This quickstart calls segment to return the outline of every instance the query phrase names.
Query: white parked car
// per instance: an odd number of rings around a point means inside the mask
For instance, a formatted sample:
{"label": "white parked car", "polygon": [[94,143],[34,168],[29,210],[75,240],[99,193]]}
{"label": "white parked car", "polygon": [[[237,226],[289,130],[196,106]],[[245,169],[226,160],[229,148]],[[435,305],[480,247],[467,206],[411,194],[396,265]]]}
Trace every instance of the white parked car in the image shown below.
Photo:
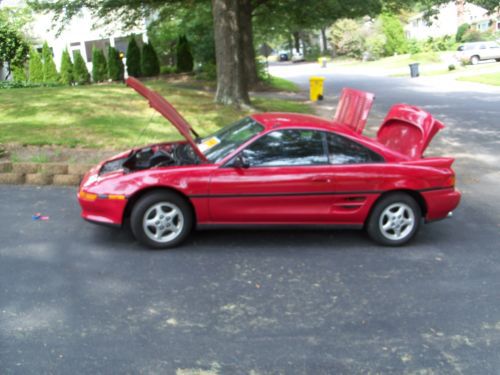
{"label": "white parked car", "polygon": [[494,41],[485,41],[482,42],[465,43],[459,46],[457,50],[456,56],[457,60],[462,61],[467,61],[474,65],[478,63],[482,60],[487,60],[494,59],[500,63],[500,44]]}

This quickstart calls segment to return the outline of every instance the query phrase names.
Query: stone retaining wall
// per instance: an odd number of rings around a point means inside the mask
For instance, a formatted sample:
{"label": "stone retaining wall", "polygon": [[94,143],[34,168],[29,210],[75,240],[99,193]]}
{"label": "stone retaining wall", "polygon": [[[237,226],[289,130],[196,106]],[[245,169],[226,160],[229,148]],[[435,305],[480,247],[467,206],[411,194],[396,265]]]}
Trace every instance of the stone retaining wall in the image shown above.
{"label": "stone retaining wall", "polygon": [[10,184],[19,185],[23,184],[36,185],[48,185],[71,186],[77,186],[80,182],[83,176],[93,165],[85,164],[48,163],[13,163],[9,161],[0,161],[0,184]]}

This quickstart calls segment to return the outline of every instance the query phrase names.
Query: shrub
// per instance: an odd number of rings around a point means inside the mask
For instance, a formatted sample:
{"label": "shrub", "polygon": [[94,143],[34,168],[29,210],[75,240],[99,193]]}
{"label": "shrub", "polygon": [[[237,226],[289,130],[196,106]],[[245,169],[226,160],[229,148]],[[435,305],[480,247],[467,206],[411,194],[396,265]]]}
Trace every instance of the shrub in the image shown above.
{"label": "shrub", "polygon": [[407,52],[407,43],[403,27],[401,23],[398,18],[394,15],[389,13],[385,13],[381,15],[382,26],[382,30],[386,38],[386,42],[384,47],[385,55],[390,56],[394,55],[395,53],[402,54]]}
{"label": "shrub", "polygon": [[361,31],[360,24],[354,20],[345,18],[337,21],[333,26],[330,32],[330,39],[335,51],[340,55],[344,55],[356,58],[360,58],[365,48],[364,43],[364,37]]}
{"label": "shrub", "polygon": [[113,81],[122,81],[124,77],[124,68],[122,60],[120,56],[120,52],[112,47],[108,47],[108,74],[109,78]]}
{"label": "shrub", "polygon": [[478,30],[474,29],[469,29],[463,34],[462,41],[465,42],[475,42],[484,40],[483,37],[483,36]]}
{"label": "shrub", "polygon": [[160,73],[160,70],[158,58],[153,46],[149,43],[143,45],[141,60],[141,70],[143,75],[147,77],[156,76]]}
{"label": "shrub", "polygon": [[92,54],[92,78],[93,82],[97,83],[98,82],[102,82],[107,80],[107,63],[104,54],[102,50],[95,47],[93,47]]}
{"label": "shrub", "polygon": [[74,57],[74,81],[78,84],[84,84],[89,83],[90,79],[90,75],[89,73],[85,62],[79,51],[76,51]]}
{"label": "shrub", "polygon": [[176,72],[176,67],[174,66],[165,65],[160,67],[160,74],[171,74]]}
{"label": "shrub", "polygon": [[386,39],[385,39],[384,35],[377,34],[373,34],[375,35],[369,36],[366,40],[366,48],[370,55],[371,59],[375,59],[375,60],[380,58],[384,55]]}
{"label": "shrub", "polygon": [[176,64],[178,72],[191,72],[194,66],[193,57],[191,53],[189,42],[185,36],[179,37],[176,49],[177,64]]}
{"label": "shrub", "polygon": [[422,44],[415,39],[410,39],[408,42],[408,52],[411,54],[415,54],[420,53],[423,51],[422,46]]}
{"label": "shrub", "polygon": [[29,63],[29,82],[36,83],[42,83],[44,80],[44,72],[43,65],[40,54],[36,50],[32,48],[30,52]]}
{"label": "shrub", "polygon": [[65,49],[62,54],[61,60],[60,71],[60,79],[61,83],[68,85],[71,85],[73,82],[73,64],[71,60],[69,52]]}
{"label": "shrub", "polygon": [[59,81],[59,78],[53,58],[52,52],[47,43],[48,42],[44,42],[42,49],[43,71],[43,81],[47,83],[54,83]]}
{"label": "shrub", "polygon": [[463,42],[463,37],[466,32],[470,29],[470,25],[468,23],[464,23],[457,28],[457,31],[455,37],[456,42]]}
{"label": "shrub", "polygon": [[25,65],[23,64],[19,66],[17,65],[12,66],[12,73],[13,81],[18,82],[26,82],[27,80]]}
{"label": "shrub", "polygon": [[141,77],[141,53],[134,36],[131,36],[127,49],[126,56],[127,71],[129,76],[137,77]]}

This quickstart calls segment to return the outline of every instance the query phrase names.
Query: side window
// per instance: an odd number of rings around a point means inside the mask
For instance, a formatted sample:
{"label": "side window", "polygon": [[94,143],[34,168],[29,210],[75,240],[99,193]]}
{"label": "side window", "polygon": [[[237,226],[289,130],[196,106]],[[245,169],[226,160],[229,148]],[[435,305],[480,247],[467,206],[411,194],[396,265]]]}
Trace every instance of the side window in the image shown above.
{"label": "side window", "polygon": [[324,133],[316,131],[296,129],[290,129],[286,130],[280,130],[272,132],[260,138],[243,150],[243,156],[250,167],[263,166],[297,166],[327,164],[328,160],[325,150],[324,143]]}
{"label": "side window", "polygon": [[378,154],[351,140],[335,134],[328,134],[327,139],[329,158],[330,164],[347,164],[370,163],[377,163],[384,162],[384,159]]}

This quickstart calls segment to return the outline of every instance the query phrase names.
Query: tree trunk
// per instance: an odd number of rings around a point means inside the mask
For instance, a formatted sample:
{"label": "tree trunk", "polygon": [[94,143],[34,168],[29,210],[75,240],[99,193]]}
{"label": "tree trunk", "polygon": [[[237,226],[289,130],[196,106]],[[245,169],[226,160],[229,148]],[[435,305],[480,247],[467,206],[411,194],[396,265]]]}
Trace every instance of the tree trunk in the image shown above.
{"label": "tree trunk", "polygon": [[253,12],[251,0],[240,0],[239,5],[239,22],[241,37],[240,41],[243,49],[243,60],[245,68],[245,73],[248,81],[248,85],[251,87],[256,84],[259,80],[257,69],[253,37],[252,12]]}
{"label": "tree trunk", "polygon": [[326,34],[326,30],[323,26],[323,28],[321,28],[321,33],[322,45],[323,53],[327,53],[328,51],[328,43]]}
{"label": "tree trunk", "polygon": [[295,49],[297,53],[300,53],[300,36],[299,32],[293,32],[294,44]]}
{"label": "tree trunk", "polygon": [[250,104],[248,92],[248,84],[245,73],[244,56],[242,47],[239,23],[239,7],[238,0],[212,0],[212,7],[214,23],[214,32],[216,56],[217,74],[217,89],[215,99],[216,102],[226,105],[233,104],[237,106],[244,104]]}

